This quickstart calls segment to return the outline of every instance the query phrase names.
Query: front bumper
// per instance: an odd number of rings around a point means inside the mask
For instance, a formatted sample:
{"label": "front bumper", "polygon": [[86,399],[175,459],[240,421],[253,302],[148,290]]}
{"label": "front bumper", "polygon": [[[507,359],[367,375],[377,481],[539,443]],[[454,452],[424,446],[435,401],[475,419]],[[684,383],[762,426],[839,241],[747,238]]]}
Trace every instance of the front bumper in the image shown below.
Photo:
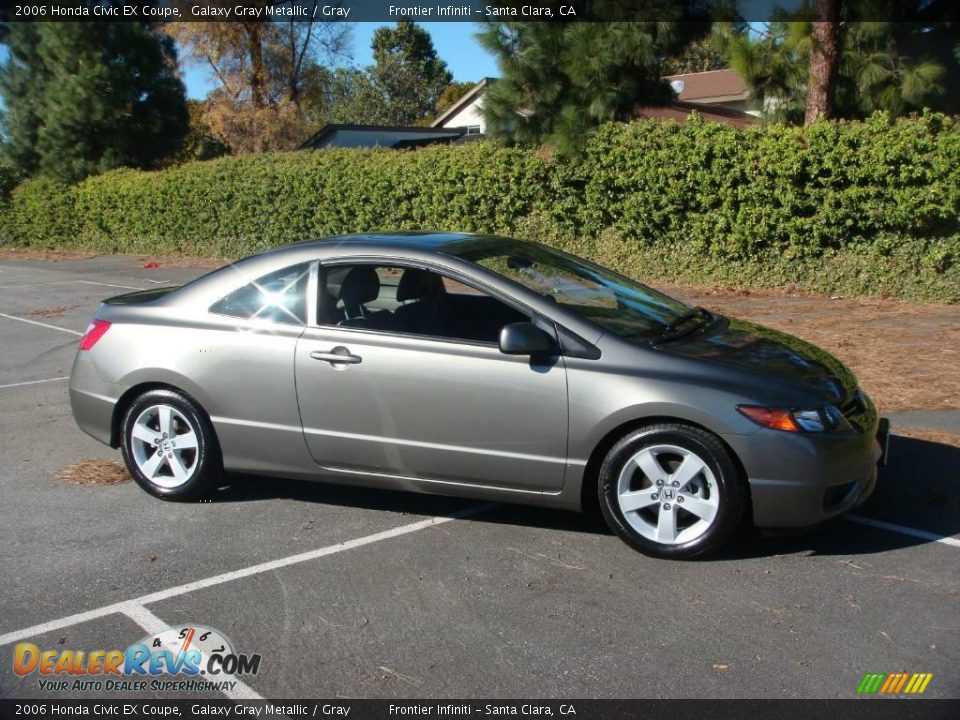
{"label": "front bumper", "polygon": [[726,438],[746,468],[751,494],[754,525],[763,528],[795,528],[811,526],[847,511],[865,501],[875,489],[879,462],[885,458],[887,443],[888,423],[875,421],[873,427],[865,428],[860,432],[841,435],[823,435],[788,433],[769,429],[764,429],[752,435]]}

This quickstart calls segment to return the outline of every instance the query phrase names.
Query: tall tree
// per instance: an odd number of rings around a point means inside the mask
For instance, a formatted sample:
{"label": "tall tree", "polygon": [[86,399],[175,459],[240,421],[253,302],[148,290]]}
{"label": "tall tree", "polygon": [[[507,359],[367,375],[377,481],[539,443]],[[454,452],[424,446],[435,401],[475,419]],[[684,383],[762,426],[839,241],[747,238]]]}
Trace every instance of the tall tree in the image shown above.
{"label": "tall tree", "polygon": [[8,32],[5,42],[8,50],[7,61],[0,70],[0,94],[4,99],[4,106],[0,111],[0,126],[4,140],[2,148],[4,158],[22,174],[33,174],[39,166],[40,158],[37,147],[38,132],[42,124],[43,93],[46,82],[46,72],[38,54],[38,24],[28,23],[7,24]]}
{"label": "tall tree", "polygon": [[373,85],[368,72],[355,68],[339,68],[328,74],[323,86],[323,98],[320,114],[326,123],[376,124],[389,124],[382,96]]}
{"label": "tall tree", "polygon": [[[924,27],[905,23],[872,21],[845,24],[841,35],[844,48],[841,57],[837,91],[837,104],[847,115],[860,115],[883,109],[894,117],[925,107],[949,109],[941,105],[945,92],[946,63],[950,62],[949,57],[931,57],[930,50],[936,32],[927,32]],[[956,112],[957,106],[954,98],[952,110]]]}
{"label": "tall tree", "polygon": [[686,44],[698,38],[690,31],[705,32],[708,28],[674,22],[639,22],[530,23],[498,22],[488,24],[478,35],[481,44],[497,58],[501,76],[485,96],[484,111],[489,133],[512,142],[551,142],[563,152],[575,152],[594,127],[605,121],[629,119],[637,104],[664,104],[674,96],[662,79],[664,59],[681,53]]}
{"label": "tall tree", "polygon": [[664,75],[695,73],[724,69],[728,66],[728,61],[722,50],[718,49],[717,44],[714,37],[710,36],[693,42],[678,54],[665,58],[662,67]]}
{"label": "tall tree", "polygon": [[70,23],[11,24],[7,40],[11,55],[0,72],[0,85],[5,107],[0,116],[6,141],[2,152],[24,173],[40,172],[67,182],[118,166],[151,167],[178,151],[188,125],[184,86],[177,75],[175,49],[172,39],[140,21],[90,24]]}
{"label": "tall tree", "polygon": [[408,125],[426,121],[432,117],[439,99],[453,78],[446,65],[438,56],[429,33],[419,25],[410,21],[399,21],[395,27],[384,26],[375,31],[372,41],[374,65],[368,69],[373,87],[381,94],[385,119],[389,124]]}
{"label": "tall tree", "polygon": [[[293,148],[299,143],[315,123],[317,93],[322,91],[320,85],[325,76],[325,64],[347,56],[350,28],[343,23],[308,21],[278,21],[262,19],[257,20],[222,22],[178,22],[169,24],[170,31],[194,62],[201,63],[211,71],[218,85],[205,102],[203,119],[214,136],[238,153]],[[256,6],[263,7],[287,3],[272,0],[252,0]],[[308,6],[308,17],[314,16]]]}
{"label": "tall tree", "polygon": [[839,43],[838,0],[814,0],[813,7],[814,19],[812,23],[808,86],[805,113],[805,124],[809,125],[821,119],[826,119],[832,116],[834,91],[839,60]]}
{"label": "tall tree", "polygon": [[[798,123],[808,119],[808,108],[819,118],[826,107],[828,116],[860,118],[880,109],[895,117],[925,107],[937,107],[943,101],[945,69],[943,55],[931,58],[928,52],[937,32],[917,23],[844,20],[841,4],[841,20],[836,27],[836,70],[829,82],[817,84],[822,70],[813,68],[818,49],[823,50],[823,40],[814,37],[814,23],[800,14],[785,15],[762,30],[730,35],[725,42],[732,69],[738,72],[751,90],[755,103],[771,121]],[[819,59],[828,61],[831,53]]]}

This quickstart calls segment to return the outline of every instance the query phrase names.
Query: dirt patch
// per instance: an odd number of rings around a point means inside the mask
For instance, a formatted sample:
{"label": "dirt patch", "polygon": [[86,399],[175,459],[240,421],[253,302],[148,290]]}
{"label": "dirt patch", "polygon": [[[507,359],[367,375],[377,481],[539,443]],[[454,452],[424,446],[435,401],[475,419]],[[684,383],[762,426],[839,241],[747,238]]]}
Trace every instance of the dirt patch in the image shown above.
{"label": "dirt patch", "polygon": [[16,248],[0,247],[0,260],[47,260],[51,261],[85,259],[96,257],[96,253],[74,251],[52,250],[45,250],[25,248]]}
{"label": "dirt patch", "polygon": [[57,306],[55,307],[43,308],[26,311],[23,315],[30,317],[53,318],[61,317],[69,308],[69,306]]}
{"label": "dirt patch", "polygon": [[67,466],[56,472],[56,477],[69,484],[87,486],[100,486],[120,484],[131,480],[131,476],[123,465],[117,462],[91,458],[86,458]]}
{"label": "dirt patch", "polygon": [[894,431],[896,435],[918,439],[926,441],[960,448],[960,433],[956,433],[947,431],[918,428],[905,428],[897,427]]}
{"label": "dirt patch", "polygon": [[[234,258],[196,257],[190,256],[137,256],[127,255],[140,266],[152,263],[151,267],[185,269],[216,269],[234,260]],[[0,261],[31,260],[44,260],[53,261],[87,259],[100,256],[102,253],[75,251],[47,250],[24,248],[0,247]],[[114,257],[125,257],[121,255]]]}
{"label": "dirt patch", "polygon": [[777,291],[740,290],[723,287],[660,286],[663,290],[687,301],[727,315],[762,324],[800,337],[836,355],[856,373],[862,386],[883,412],[916,409],[960,409],[960,306],[924,304],[900,300],[876,298],[841,298],[803,293],[787,288]]}
{"label": "dirt patch", "polygon": [[180,257],[142,256],[138,256],[137,259],[140,264],[145,267],[148,265],[152,268],[199,269],[215,269],[232,262],[233,259],[202,257],[190,257],[186,256]]}

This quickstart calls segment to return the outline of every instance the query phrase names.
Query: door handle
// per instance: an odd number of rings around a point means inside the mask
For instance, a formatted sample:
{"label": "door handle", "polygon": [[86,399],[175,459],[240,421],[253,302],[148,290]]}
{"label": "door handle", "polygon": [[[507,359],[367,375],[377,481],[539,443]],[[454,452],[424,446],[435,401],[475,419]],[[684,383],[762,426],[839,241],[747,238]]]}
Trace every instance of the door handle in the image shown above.
{"label": "door handle", "polygon": [[358,364],[362,362],[362,357],[351,354],[347,347],[338,346],[327,352],[319,351],[313,351],[309,353],[312,359],[324,361],[334,364]]}

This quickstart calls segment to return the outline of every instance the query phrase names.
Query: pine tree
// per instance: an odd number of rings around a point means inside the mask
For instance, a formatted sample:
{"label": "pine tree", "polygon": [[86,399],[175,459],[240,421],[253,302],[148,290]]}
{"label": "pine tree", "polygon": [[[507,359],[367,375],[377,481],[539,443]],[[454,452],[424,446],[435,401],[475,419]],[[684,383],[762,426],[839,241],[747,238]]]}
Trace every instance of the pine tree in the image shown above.
{"label": "pine tree", "polygon": [[[835,76],[812,103],[819,109],[827,108],[827,115],[845,118],[862,118],[877,110],[885,111],[894,117],[926,107],[937,109],[943,98],[946,68],[942,59],[929,53],[935,33],[913,23],[844,21],[831,28],[836,34]],[[726,42],[731,66],[750,88],[754,103],[769,121],[802,123],[810,104],[811,75],[819,78],[824,67],[814,68],[818,45],[822,51],[823,40],[814,37],[815,24],[799,15],[790,15],[769,25],[759,38],[746,33],[731,35]],[[948,104],[941,109],[951,110]]]}
{"label": "pine tree", "polygon": [[813,10],[814,18],[811,28],[811,46],[809,64],[808,86],[805,110],[805,124],[809,125],[819,120],[831,118],[834,111],[834,89],[836,84],[839,59],[839,41],[838,0],[813,0]]}
{"label": "pine tree", "polygon": [[516,143],[551,143],[564,153],[575,153],[593,129],[603,122],[629,119],[637,105],[663,105],[673,99],[673,93],[662,78],[666,58],[675,57],[694,38],[690,29],[704,32],[707,28],[673,22],[523,23],[497,22],[488,24],[478,35],[481,44],[497,58],[501,76],[486,94],[483,109],[489,134]]}
{"label": "pine tree", "polygon": [[117,166],[149,168],[178,152],[189,125],[184,86],[176,74],[176,56],[173,41],[144,23],[40,23],[32,24],[11,24],[9,35],[10,57],[0,72],[0,87],[6,106],[0,117],[5,137],[4,154],[21,172],[38,172],[68,183]]}
{"label": "pine tree", "polygon": [[33,174],[39,166],[39,156],[37,150],[37,137],[41,122],[42,93],[45,83],[44,70],[38,55],[38,25],[30,23],[7,24],[8,31],[5,40],[8,50],[8,59],[0,71],[0,93],[5,101],[5,107],[0,112],[0,126],[4,138],[3,157],[19,174]]}

